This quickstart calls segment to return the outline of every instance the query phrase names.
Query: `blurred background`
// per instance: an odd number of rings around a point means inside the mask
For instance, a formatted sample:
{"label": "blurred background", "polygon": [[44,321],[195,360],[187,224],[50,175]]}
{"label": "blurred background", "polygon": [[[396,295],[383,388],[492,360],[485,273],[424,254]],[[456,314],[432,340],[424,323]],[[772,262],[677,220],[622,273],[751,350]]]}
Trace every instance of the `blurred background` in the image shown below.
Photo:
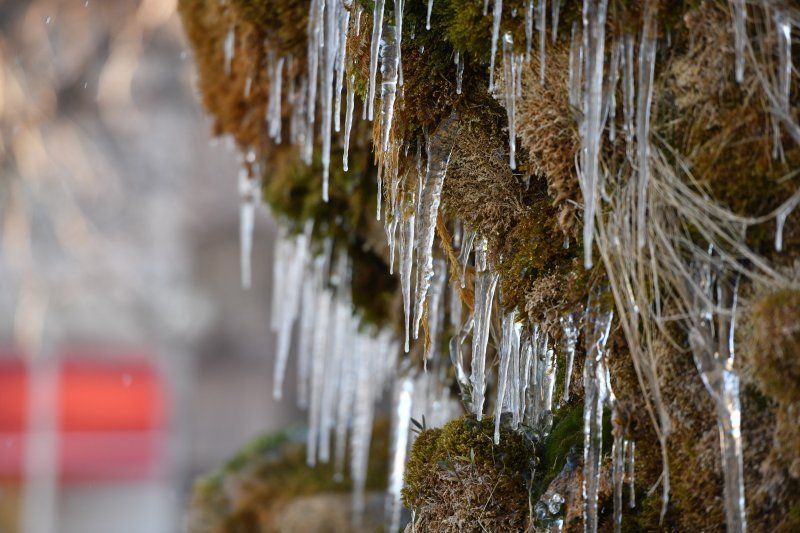
{"label": "blurred background", "polygon": [[0,533],[151,533],[180,531],[192,477],[216,467],[253,436],[298,419],[291,400],[277,406],[271,399],[273,337],[268,326],[272,243],[276,230],[267,213],[260,216],[255,236],[253,288],[245,292],[239,285],[237,158],[228,139],[210,140],[208,119],[194,89],[193,61],[176,14],[176,0],[0,0]]}

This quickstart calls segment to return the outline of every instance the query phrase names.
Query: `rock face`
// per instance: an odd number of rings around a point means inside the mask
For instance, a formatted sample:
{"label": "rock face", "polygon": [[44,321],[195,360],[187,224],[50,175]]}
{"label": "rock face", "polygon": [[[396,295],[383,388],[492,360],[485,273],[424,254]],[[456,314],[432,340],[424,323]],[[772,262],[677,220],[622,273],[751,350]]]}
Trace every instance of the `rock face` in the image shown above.
{"label": "rock face", "polygon": [[[796,375],[787,350],[764,338],[772,330],[789,346],[793,333],[781,325],[799,314],[792,300],[775,297],[780,313],[753,306],[798,287],[797,169],[800,164],[797,75],[790,57],[800,13],[778,2],[560,2],[504,1],[434,1],[428,30],[425,3],[347,2],[330,7],[325,1],[230,1],[182,0],[180,9],[197,54],[200,90],[218,133],[231,133],[244,153],[247,176],[263,185],[264,197],[295,231],[313,220],[312,241],[346,251],[365,265],[354,277],[353,302],[368,322],[404,330],[412,286],[420,334],[404,369],[436,364],[437,391],[455,389],[479,421],[486,413],[510,413],[512,430],[529,438],[535,468],[528,483],[530,500],[538,503],[569,461],[582,473],[558,478],[565,496],[581,493],[585,528],[706,530],[795,528],[800,489],[795,475],[797,450],[770,452],[772,441],[790,450],[795,434],[782,423],[797,412],[797,397],[774,386]],[[459,491],[459,479],[491,479],[487,473],[460,465],[423,481],[413,477],[413,453],[406,482],[435,501],[439,486],[469,505],[469,490]],[[357,111],[345,106],[349,154],[340,154],[331,138],[331,99],[345,92]],[[559,517],[533,515],[526,497],[507,513],[516,528]],[[271,138],[262,119],[279,120],[295,130],[293,145]],[[439,514],[429,525],[478,519],[466,506]],[[379,58],[388,58],[387,101],[375,102]],[[400,288],[384,281],[398,254],[407,268],[412,256],[416,275],[403,268]],[[452,149],[443,157],[440,129],[458,116]],[[450,275],[440,291],[428,290],[436,279],[436,258]],[[290,86],[283,106],[269,105],[271,91]],[[372,123],[357,118],[361,108],[387,110]],[[762,347],[769,347],[768,367],[787,370],[782,377],[763,369]],[[405,500],[422,518],[426,504],[411,495]],[[447,347],[451,357],[431,360],[421,356]],[[276,57],[287,57],[283,78],[275,74]],[[350,171],[338,171],[337,155],[349,156]],[[379,42],[389,24],[396,29],[390,44]],[[315,133],[321,123],[322,153],[315,152]],[[421,412],[443,403],[432,394]],[[471,337],[473,362],[463,357]],[[442,250],[430,245],[433,227]],[[622,513],[622,504],[635,500],[637,506]],[[388,247],[374,236],[385,233]]]}

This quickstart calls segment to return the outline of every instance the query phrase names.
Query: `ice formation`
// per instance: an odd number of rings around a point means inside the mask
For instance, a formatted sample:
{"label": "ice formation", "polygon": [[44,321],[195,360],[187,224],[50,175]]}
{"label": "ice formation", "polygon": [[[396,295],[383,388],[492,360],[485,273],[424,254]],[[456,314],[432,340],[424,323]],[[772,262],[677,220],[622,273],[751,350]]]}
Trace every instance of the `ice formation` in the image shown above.
{"label": "ice formation", "polygon": [[[487,237],[457,221],[450,257],[446,261],[434,243],[450,229],[438,218],[443,185],[461,122],[455,111],[435,128],[409,139],[393,124],[403,108],[403,0],[394,2],[393,25],[384,20],[385,0],[375,0],[369,46],[369,67],[363,115],[373,121],[380,70],[380,119],[374,141],[378,174],[378,217],[383,216],[392,271],[396,254],[405,326],[404,339],[362,326],[354,314],[350,293],[350,258],[329,240],[318,250],[312,243],[312,226],[292,236],[284,230],[275,248],[272,326],[277,338],[273,394],[280,399],[293,330],[298,329],[298,404],[309,411],[307,463],[333,461],[337,478],[343,476],[349,448],[355,521],[363,511],[367,461],[375,403],[393,381],[395,386],[393,459],[387,509],[388,525],[396,530],[403,469],[412,433],[411,418],[423,413],[437,426],[458,414],[446,385],[451,364],[463,398],[479,420],[484,414],[487,386],[496,393],[494,442],[498,442],[504,414],[515,430],[524,425],[541,438],[548,436],[555,409],[569,402],[579,336],[584,336],[584,530],[597,531],[603,411],[616,408],[605,349],[613,318],[623,327],[640,381],[649,387],[645,400],[663,448],[670,424],[661,401],[651,341],[650,322],[663,320],[661,293],[673,291],[685,309],[683,322],[697,369],[716,406],[725,481],[724,502],[728,531],[743,531],[746,527],[738,376],[734,367],[733,334],[739,276],[748,274],[750,260],[766,279],[773,274],[731,234],[732,219],[713,212],[715,226],[695,225],[705,241],[727,243],[735,253],[701,252],[666,240],[652,205],[669,202],[678,222],[697,221],[701,203],[664,169],[664,149],[651,125],[658,45],[657,2],[645,0],[641,28],[617,28],[608,23],[608,0],[582,0],[582,16],[567,35],[558,36],[562,1],[550,0],[550,41],[569,43],[565,96],[574,114],[580,145],[575,164],[582,196],[583,264],[588,269],[601,257],[611,295],[593,293],[580,319],[581,309],[562,310],[556,323],[528,324],[519,309],[502,312],[496,372],[492,373],[489,340],[499,277],[489,262]],[[358,79],[347,51],[347,39],[359,36],[362,5],[351,0],[309,0],[307,70],[299,74],[291,54],[266,52],[266,74],[270,87],[264,124],[266,136],[280,144],[284,115],[288,121],[288,141],[299,147],[302,159],[311,165],[317,138],[321,146],[323,200],[328,201],[333,132],[342,133],[343,169],[347,171]],[[793,117],[793,32],[798,27],[797,14],[780,4],[764,3],[773,57],[766,70],[756,56],[751,2],[730,0],[734,79],[741,83],[754,70],[769,102],[776,159],[782,159],[785,134],[800,141],[800,128]],[[527,0],[524,4],[525,54],[515,52],[512,32],[504,32],[502,0],[484,1],[484,13],[490,23],[489,90],[507,109],[509,168],[517,168],[517,106],[522,104],[522,75],[537,47],[539,83],[546,84],[547,0]],[[261,198],[260,175],[254,154],[239,178],[241,269],[242,286],[250,286],[255,214]],[[628,504],[634,506],[635,443],[616,430],[612,450],[613,526],[620,531],[625,482],[629,483]],[[400,349],[409,353],[426,316],[425,373],[396,365]],[[775,249],[782,251],[785,222],[800,203],[798,192],[763,220],[775,219]],[[562,497],[556,493],[538,503],[552,530],[560,530]],[[222,43],[223,72],[231,77],[238,29],[230,25]],[[611,146],[625,147],[625,169],[606,169],[603,151]],[[456,94],[462,95],[466,51],[452,50]],[[474,249],[474,302],[465,297]],[[502,88],[495,78],[498,41],[502,48]],[[554,403],[557,374],[563,364],[563,392]],[[664,506],[670,489],[666,456],[663,479]],[[252,74],[243,86],[246,99],[258,77]],[[430,31],[433,0],[427,0],[425,22]],[[677,273],[678,281],[663,279],[665,270]],[[464,363],[464,350],[471,349],[471,362]],[[404,35],[414,41],[415,28]],[[473,68],[481,59],[469,56]],[[449,358],[439,353],[447,345]]]}

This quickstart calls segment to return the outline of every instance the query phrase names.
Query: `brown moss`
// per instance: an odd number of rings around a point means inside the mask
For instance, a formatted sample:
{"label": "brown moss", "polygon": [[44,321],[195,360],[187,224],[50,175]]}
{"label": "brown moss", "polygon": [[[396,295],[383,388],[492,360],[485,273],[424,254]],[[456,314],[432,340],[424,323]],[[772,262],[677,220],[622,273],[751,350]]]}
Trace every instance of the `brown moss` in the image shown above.
{"label": "brown moss", "polygon": [[575,235],[577,205],[582,201],[575,166],[575,157],[579,149],[580,141],[573,116],[568,103],[567,83],[568,63],[568,44],[562,43],[549,50],[546,64],[546,84],[539,84],[538,56],[532,57],[530,66],[523,71],[523,92],[518,104],[518,132],[522,147],[528,152],[533,173],[544,176],[547,180],[549,194],[558,212],[558,227],[564,234]]}

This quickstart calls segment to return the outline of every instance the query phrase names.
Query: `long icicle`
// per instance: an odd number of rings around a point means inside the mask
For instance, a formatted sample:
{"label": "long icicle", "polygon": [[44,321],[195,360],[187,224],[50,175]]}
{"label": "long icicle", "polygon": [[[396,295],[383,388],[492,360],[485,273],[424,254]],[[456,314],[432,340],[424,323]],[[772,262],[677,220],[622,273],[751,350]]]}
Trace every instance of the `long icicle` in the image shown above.
{"label": "long icicle", "polygon": [[490,66],[490,71],[489,92],[491,93],[494,89],[494,71],[497,48],[497,43],[500,37],[500,26],[502,15],[502,0],[495,0],[494,4],[493,19],[493,25],[491,45]]}
{"label": "long icicle", "polygon": [[488,264],[486,239],[481,237],[475,245],[476,263],[474,325],[472,348],[472,373],[471,377],[472,393],[472,404],[473,412],[479,421],[482,419],[486,382],[486,355],[491,317],[491,312],[495,289],[498,281],[498,275],[491,271]]}
{"label": "long icicle", "polygon": [[450,116],[441,122],[430,139],[430,145],[428,151],[428,164],[423,191],[420,197],[420,203],[418,207],[420,215],[419,242],[417,249],[417,274],[418,284],[416,290],[414,322],[414,338],[418,338],[423,309],[427,293],[433,274],[433,247],[438,210],[441,200],[441,194],[445,177],[453,148],[460,127],[459,116],[453,111]]}
{"label": "long icicle", "polygon": [[373,28],[370,52],[369,89],[366,103],[367,107],[369,120],[373,120],[374,116],[374,101],[376,89],[376,83],[380,45],[382,37],[385,0],[376,0],[375,3],[373,17]]}
{"label": "long icicle", "polygon": [[646,0],[644,16],[645,18],[639,51],[637,108],[636,113],[638,168],[637,233],[637,243],[639,248],[643,248],[646,243],[646,232],[645,221],[647,209],[647,188],[649,183],[650,147],[649,137],[655,60],[657,41],[657,4],[652,0]]}

